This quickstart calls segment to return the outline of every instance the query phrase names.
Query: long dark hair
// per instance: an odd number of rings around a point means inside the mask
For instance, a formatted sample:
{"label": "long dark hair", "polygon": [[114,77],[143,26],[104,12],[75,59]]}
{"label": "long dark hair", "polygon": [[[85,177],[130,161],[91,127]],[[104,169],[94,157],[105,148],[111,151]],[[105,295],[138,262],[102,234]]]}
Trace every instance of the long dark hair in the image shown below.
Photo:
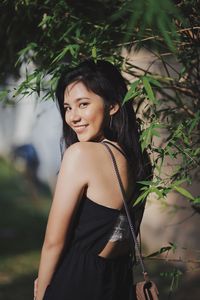
{"label": "long dark hair", "polygon": [[114,104],[118,103],[120,107],[118,111],[113,115],[112,122],[112,126],[105,126],[104,133],[105,138],[117,142],[125,152],[134,171],[136,177],[136,181],[150,178],[152,173],[150,161],[149,157],[146,151],[142,153],[139,139],[140,135],[139,127],[136,118],[132,103],[129,101],[122,105],[123,100],[127,92],[127,87],[124,79],[116,67],[109,62],[102,60],[98,60],[95,62],[92,60],[88,60],[83,62],[73,69],[63,71],[57,86],[56,95],[63,123],[63,136],[66,148],[67,147],[78,141],[76,134],[65,121],[64,98],[64,91],[69,84],[75,82],[81,82],[90,90],[104,99],[105,105],[105,110]]}

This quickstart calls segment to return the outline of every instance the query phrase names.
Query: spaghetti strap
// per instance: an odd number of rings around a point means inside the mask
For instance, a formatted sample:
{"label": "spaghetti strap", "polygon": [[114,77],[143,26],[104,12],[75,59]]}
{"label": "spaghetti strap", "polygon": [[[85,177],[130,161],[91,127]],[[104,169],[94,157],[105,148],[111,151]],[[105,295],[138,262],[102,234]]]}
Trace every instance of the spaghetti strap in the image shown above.
{"label": "spaghetti strap", "polygon": [[127,160],[127,156],[123,150],[122,150],[117,146],[111,142],[109,141],[102,141],[102,143],[106,143],[111,145],[124,155],[124,156]]}
{"label": "spaghetti strap", "polygon": [[[123,185],[121,177],[119,173],[119,171],[115,157],[111,149],[107,144],[111,144],[112,145],[120,151],[125,157],[126,158],[127,158],[126,154],[118,147],[110,142],[105,141],[105,142],[103,141],[100,143],[104,144],[105,148],[107,149],[110,154],[113,164],[115,170],[120,186],[123,197],[126,198],[126,193],[124,188]],[[135,193],[135,188],[134,188],[130,198],[126,200],[127,204],[129,205],[133,199],[132,199]]]}

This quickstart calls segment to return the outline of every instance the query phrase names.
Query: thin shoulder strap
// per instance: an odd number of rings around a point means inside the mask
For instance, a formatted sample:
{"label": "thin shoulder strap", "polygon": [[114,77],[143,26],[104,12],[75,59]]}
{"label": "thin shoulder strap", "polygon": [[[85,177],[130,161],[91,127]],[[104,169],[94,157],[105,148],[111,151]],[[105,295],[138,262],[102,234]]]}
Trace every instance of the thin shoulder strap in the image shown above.
{"label": "thin shoulder strap", "polygon": [[113,164],[114,168],[121,192],[125,210],[127,217],[132,236],[134,243],[135,248],[137,252],[139,260],[141,266],[145,281],[148,281],[148,274],[147,274],[145,266],[139,249],[139,245],[137,240],[133,224],[131,220],[130,214],[129,211],[126,200],[126,195],[121,178],[119,172],[119,171],[116,160],[112,151],[108,145],[104,142],[101,142],[106,148],[110,154]]}
{"label": "thin shoulder strap", "polygon": [[122,150],[117,146],[111,142],[109,141],[103,141],[103,143],[106,143],[111,145],[124,155],[127,160],[127,156],[123,150]]}

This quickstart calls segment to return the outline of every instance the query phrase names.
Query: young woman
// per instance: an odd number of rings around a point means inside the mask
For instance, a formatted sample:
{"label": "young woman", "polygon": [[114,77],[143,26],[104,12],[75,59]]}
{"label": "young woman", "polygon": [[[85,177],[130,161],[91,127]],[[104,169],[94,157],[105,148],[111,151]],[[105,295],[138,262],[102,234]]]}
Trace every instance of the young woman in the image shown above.
{"label": "young woman", "polygon": [[130,101],[122,105],[127,89],[124,79],[116,68],[111,63],[104,61],[95,62],[90,60],[82,63],[77,67],[63,74],[59,81],[56,94],[63,123],[63,134],[66,147],[61,166],[52,205],[49,216],[44,242],[42,249],[38,278],[35,284],[35,300],[126,300],[133,299],[133,284],[131,260],[132,244],[126,215],[123,209],[123,200],[110,155],[105,144],[109,147],[115,157],[136,232],[138,232],[144,209],[144,202],[136,207],[131,204],[138,194],[138,186],[137,181],[146,179],[151,176],[151,169],[147,153],[140,150],[139,135],[135,114]]}

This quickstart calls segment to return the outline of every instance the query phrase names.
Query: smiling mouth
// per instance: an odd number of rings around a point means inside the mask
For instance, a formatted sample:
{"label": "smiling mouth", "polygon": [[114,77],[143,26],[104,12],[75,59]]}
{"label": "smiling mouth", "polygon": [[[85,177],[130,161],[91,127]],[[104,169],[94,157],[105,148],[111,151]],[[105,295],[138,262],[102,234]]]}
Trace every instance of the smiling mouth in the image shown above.
{"label": "smiling mouth", "polygon": [[83,132],[88,125],[81,125],[79,126],[74,126],[74,131],[78,133],[79,133]]}

